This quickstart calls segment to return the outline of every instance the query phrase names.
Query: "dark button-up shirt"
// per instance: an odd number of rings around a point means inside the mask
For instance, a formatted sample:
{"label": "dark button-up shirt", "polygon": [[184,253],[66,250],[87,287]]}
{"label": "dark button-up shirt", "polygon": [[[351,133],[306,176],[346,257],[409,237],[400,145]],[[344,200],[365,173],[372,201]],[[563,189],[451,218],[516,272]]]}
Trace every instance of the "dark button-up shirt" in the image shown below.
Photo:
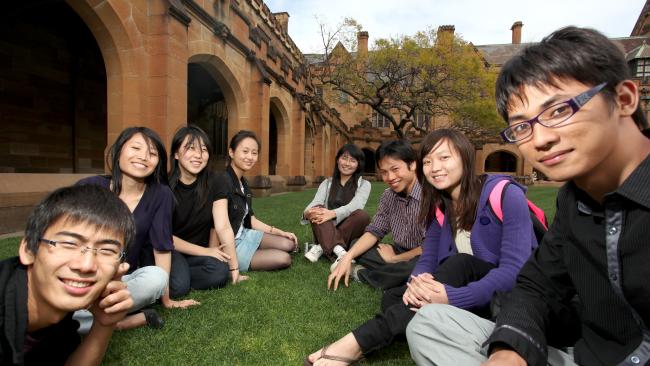
{"label": "dark button-up shirt", "polygon": [[402,248],[409,250],[417,247],[422,244],[425,232],[425,227],[418,222],[418,215],[420,206],[421,194],[421,187],[420,183],[416,181],[414,187],[409,195],[395,192],[389,188],[385,190],[380,199],[376,213],[371,224],[367,226],[366,231],[371,233],[380,240],[389,233],[392,233],[394,244]]}
{"label": "dark button-up shirt", "polygon": [[576,363],[587,365],[650,365],[650,343],[641,343],[650,341],[648,327],[650,320],[650,157],[647,157],[622,184],[617,190],[606,195],[601,205],[570,181],[558,193],[556,218],[538,249],[522,269],[514,289],[497,320],[496,328],[486,343],[492,344],[505,343],[517,351],[531,365],[546,365],[547,345],[546,333],[550,328],[562,329],[563,324],[557,324],[556,309],[567,304],[578,294],[579,304],[579,339],[575,345],[574,355]]}

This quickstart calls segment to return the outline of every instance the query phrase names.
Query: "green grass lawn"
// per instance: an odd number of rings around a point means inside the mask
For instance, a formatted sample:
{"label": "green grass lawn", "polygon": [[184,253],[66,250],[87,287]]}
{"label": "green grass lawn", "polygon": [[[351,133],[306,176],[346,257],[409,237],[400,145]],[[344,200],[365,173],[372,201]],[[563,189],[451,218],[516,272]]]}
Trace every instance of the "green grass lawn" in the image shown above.
{"label": "green grass lawn", "polygon": [[[351,283],[350,287],[333,292],[326,289],[326,280],[330,266],[324,259],[312,265],[299,253],[294,256],[294,262],[290,269],[274,272],[255,272],[250,274],[251,279],[238,285],[211,291],[194,291],[188,296],[202,302],[201,306],[183,310],[159,309],[167,324],[160,330],[145,328],[116,333],[104,361],[108,365],[299,365],[306,355],[335,340],[374,315],[379,307],[381,292],[358,283]],[[311,237],[308,227],[298,225],[299,213],[313,197],[315,189],[254,200],[255,213],[262,221],[286,230],[294,231],[302,243]],[[406,343],[397,341],[394,345],[372,355],[366,362],[375,365],[399,365],[412,364]],[[545,211],[550,221],[554,217],[556,188],[546,187],[532,187],[528,196]],[[0,239],[0,258],[15,256],[19,239]],[[386,186],[381,183],[373,183],[373,189],[366,208],[371,215],[375,212],[379,196]]]}

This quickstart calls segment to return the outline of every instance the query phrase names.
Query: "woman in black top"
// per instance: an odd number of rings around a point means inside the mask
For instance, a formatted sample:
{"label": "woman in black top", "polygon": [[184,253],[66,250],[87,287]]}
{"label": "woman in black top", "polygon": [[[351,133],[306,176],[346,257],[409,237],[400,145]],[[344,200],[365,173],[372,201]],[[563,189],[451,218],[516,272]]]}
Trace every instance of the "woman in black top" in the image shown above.
{"label": "woman in black top", "polygon": [[258,159],[260,143],[257,137],[253,132],[243,130],[234,135],[229,144],[228,166],[226,171],[218,175],[216,184],[217,190],[217,199],[213,207],[213,215],[215,219],[215,229],[224,250],[230,257],[229,263],[232,282],[236,283],[248,278],[239,273],[250,270],[269,270],[285,268],[291,265],[291,258],[288,252],[297,250],[297,237],[292,233],[284,231],[262,222],[255,217],[252,208],[252,196],[248,187],[247,180],[242,176],[254,166]]}
{"label": "woman in black top", "polygon": [[219,249],[216,242],[210,247],[210,235],[214,225],[212,210],[213,203],[216,199],[215,176],[206,168],[210,160],[210,142],[206,133],[195,125],[180,128],[172,140],[170,156],[171,166],[169,184],[176,200],[173,216],[173,240],[175,249],[172,259],[172,270],[170,276],[170,292],[172,297],[178,297],[187,294],[191,288],[198,290],[223,287],[228,279],[228,266],[226,262],[230,257]]}

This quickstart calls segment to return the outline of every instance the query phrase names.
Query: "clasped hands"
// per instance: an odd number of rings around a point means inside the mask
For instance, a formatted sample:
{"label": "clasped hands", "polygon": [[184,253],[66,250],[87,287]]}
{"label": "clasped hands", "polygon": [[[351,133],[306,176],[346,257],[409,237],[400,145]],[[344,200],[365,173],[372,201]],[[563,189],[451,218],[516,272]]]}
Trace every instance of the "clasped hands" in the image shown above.
{"label": "clasped hands", "polygon": [[434,279],[434,276],[429,273],[422,273],[416,276],[411,276],[411,280],[407,284],[407,288],[403,296],[403,303],[411,308],[411,310],[416,311],[423,306],[427,304],[437,303],[440,304],[448,304],[448,299],[444,285]]}
{"label": "clasped hands", "polygon": [[333,210],[329,210],[324,207],[320,206],[316,206],[309,209],[304,213],[304,217],[308,220],[313,224],[321,224],[330,220],[336,218],[336,214]]}

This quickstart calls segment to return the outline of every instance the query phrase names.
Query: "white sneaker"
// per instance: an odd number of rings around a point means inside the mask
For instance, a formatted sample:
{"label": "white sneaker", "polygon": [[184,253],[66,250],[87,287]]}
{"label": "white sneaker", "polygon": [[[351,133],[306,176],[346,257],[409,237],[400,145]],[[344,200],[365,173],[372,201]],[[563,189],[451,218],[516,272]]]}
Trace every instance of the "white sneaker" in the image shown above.
{"label": "white sneaker", "polygon": [[359,276],[359,271],[366,268],[363,265],[359,264],[355,264],[352,268],[351,276],[353,280],[357,281],[358,282],[362,282]]}
{"label": "white sneaker", "polygon": [[320,245],[316,244],[316,245],[312,246],[310,250],[306,252],[304,256],[311,262],[313,263],[317,262],[320,257],[321,257],[323,253],[323,249]]}
{"label": "white sneaker", "polygon": [[343,257],[348,252],[340,245],[336,245],[333,249],[333,253],[339,258]]}

